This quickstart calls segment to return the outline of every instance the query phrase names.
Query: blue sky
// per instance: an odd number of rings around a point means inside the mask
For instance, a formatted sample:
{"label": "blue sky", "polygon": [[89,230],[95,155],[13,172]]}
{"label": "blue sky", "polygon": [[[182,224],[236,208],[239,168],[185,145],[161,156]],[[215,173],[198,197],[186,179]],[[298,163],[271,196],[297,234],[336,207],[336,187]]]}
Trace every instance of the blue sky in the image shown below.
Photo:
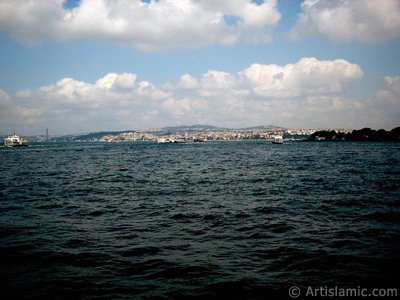
{"label": "blue sky", "polygon": [[355,128],[368,127],[390,129],[400,125],[400,2],[396,0],[369,1],[285,0],[274,1],[228,0],[211,1],[171,0],[148,1],[130,0],[32,1],[0,1],[0,134],[7,134],[15,126],[21,134],[41,134],[48,128],[55,134],[108,130],[142,129],[175,125],[206,124],[238,128],[266,124],[272,124],[296,128]]}

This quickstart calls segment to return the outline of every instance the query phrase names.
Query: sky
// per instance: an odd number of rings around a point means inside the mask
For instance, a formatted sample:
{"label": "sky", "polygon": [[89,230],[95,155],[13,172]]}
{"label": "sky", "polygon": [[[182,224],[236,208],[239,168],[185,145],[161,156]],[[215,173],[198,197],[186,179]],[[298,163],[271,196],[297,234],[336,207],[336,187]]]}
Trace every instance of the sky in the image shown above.
{"label": "sky", "polygon": [[44,134],[47,127],[50,134],[58,135],[109,130],[138,130],[169,126],[203,124],[234,128],[240,128],[270,124],[291,128],[358,128],[391,129],[400,125],[400,0],[142,0],[0,0],[0,134],[9,134],[15,127],[21,135]]}

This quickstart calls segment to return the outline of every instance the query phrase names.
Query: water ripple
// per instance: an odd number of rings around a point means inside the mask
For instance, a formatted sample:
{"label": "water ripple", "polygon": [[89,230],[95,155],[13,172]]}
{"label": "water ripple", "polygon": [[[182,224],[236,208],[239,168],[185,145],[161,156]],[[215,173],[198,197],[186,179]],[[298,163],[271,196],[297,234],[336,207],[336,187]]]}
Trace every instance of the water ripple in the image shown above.
{"label": "water ripple", "polygon": [[290,286],[326,285],[367,286],[396,286],[397,271],[400,265],[400,148],[395,143],[289,143],[276,147],[264,141],[243,142],[213,142],[201,144],[159,145],[154,143],[88,144],[37,144],[25,149],[0,149],[0,256],[2,281],[0,287],[5,298],[126,298],[161,299],[188,298],[263,299],[267,296],[285,298]]}

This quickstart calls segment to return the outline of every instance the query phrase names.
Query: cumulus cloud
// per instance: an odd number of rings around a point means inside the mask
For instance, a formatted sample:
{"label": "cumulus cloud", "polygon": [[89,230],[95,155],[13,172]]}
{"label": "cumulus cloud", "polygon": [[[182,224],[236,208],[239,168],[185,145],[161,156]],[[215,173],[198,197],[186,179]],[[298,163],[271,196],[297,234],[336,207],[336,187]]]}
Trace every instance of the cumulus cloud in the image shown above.
{"label": "cumulus cloud", "polygon": [[96,106],[112,105],[116,105],[121,101],[126,101],[133,102],[141,100],[144,98],[155,99],[167,98],[170,94],[159,89],[151,83],[147,81],[136,82],[137,74],[127,73],[118,74],[114,73],[109,73],[100,78],[93,84],[69,78],[64,78],[51,85],[41,87],[36,90],[22,90],[17,92],[16,95],[21,98],[31,98],[45,100],[49,103],[58,103]]}
{"label": "cumulus cloud", "polygon": [[[214,43],[231,44],[241,40],[251,42],[266,42],[270,40],[272,31],[279,21],[281,16],[277,9],[276,0],[266,0],[262,3],[258,4],[250,0],[204,0],[200,1],[190,0],[163,0],[146,2],[139,0],[128,1],[124,0],[81,0],[79,6],[69,9],[63,7],[63,0],[20,0],[16,1],[0,0],[0,30],[4,31],[24,42],[33,43],[49,40],[59,40],[90,39],[117,42],[143,50],[179,47],[190,47]],[[231,21],[233,17],[235,22]]]}
{"label": "cumulus cloud", "polygon": [[[284,65],[275,65],[253,64],[245,69],[233,74],[219,70],[210,70],[198,77],[185,73],[176,80],[157,85],[145,80],[140,80],[138,75],[131,73],[109,73],[91,83],[69,78],[63,78],[53,84],[30,90],[25,89],[17,92],[10,100],[14,105],[13,113],[27,124],[45,127],[50,123],[59,124],[61,132],[70,132],[86,130],[93,130],[131,128],[147,128],[175,124],[185,124],[206,123],[233,127],[257,124],[273,123],[288,126],[318,126],[331,125],[349,115],[349,111],[362,111],[366,106],[348,96],[347,91],[362,78],[363,73],[360,67],[345,60],[319,60],[315,58],[302,58],[296,63]],[[380,97],[386,101],[392,101],[398,95],[399,77],[387,77],[386,88],[379,92]]]}
{"label": "cumulus cloud", "polygon": [[[248,98],[261,100],[294,99],[311,95],[332,95],[344,92],[349,85],[360,80],[363,76],[363,72],[359,66],[342,59],[332,60],[319,60],[313,57],[308,58],[302,58],[298,62],[281,66],[272,64],[254,64],[236,74],[230,74],[226,72],[214,70],[210,70],[198,78],[196,78],[188,74],[181,76],[175,85],[175,89],[189,90],[191,89],[199,96],[206,98],[230,97],[236,99]],[[238,104],[235,100],[231,102]],[[174,89],[169,85],[170,89]]]}
{"label": "cumulus cloud", "polygon": [[178,87],[182,89],[189,89],[187,90],[195,89],[197,88],[199,83],[198,83],[197,79],[192,76],[189,74],[183,74],[179,79]]}
{"label": "cumulus cloud", "polygon": [[134,88],[137,77],[137,75],[136,74],[126,73],[118,74],[114,73],[110,73],[105,76],[97,81],[95,85],[96,87],[106,89],[126,90],[130,90]]}
{"label": "cumulus cloud", "polygon": [[[157,104],[157,102],[170,97],[171,93],[160,89],[147,81],[137,81],[137,75],[132,73],[108,73],[93,83],[84,82],[71,78],[60,79],[56,83],[30,90],[26,89],[18,91],[14,100],[14,108],[13,113],[21,119],[21,123],[41,125],[47,127],[49,123],[56,124],[53,130],[58,126],[58,130],[62,132],[74,130],[80,131],[84,128],[95,128],[102,123],[107,129],[125,125],[140,128],[140,120],[134,120],[135,116],[140,115],[151,108],[151,103]],[[122,116],[130,115],[131,119]]]}
{"label": "cumulus cloud", "polygon": [[356,0],[305,0],[301,5],[303,12],[300,14],[296,25],[290,32],[291,38],[300,38],[318,33],[326,36],[335,41],[348,41],[352,40],[369,41],[373,41],[386,40],[400,37],[400,2],[397,0],[382,0],[378,1]]}
{"label": "cumulus cloud", "polygon": [[337,93],[342,91],[348,83],[360,79],[363,73],[359,66],[342,59],[326,61],[320,61],[315,58],[303,58],[295,64],[289,64],[284,66],[253,64],[242,73],[244,79],[249,82],[254,92],[260,96],[269,97],[296,97],[313,94],[324,94]]}

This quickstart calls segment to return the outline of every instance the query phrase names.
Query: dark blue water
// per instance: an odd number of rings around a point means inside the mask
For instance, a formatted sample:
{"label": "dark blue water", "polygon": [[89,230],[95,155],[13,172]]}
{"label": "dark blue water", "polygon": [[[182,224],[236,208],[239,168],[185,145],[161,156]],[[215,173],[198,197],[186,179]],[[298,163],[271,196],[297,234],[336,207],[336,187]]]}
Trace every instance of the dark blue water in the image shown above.
{"label": "dark blue water", "polygon": [[22,149],[0,149],[0,289],[2,298],[147,298],[265,298],[271,295],[286,297],[289,286],[310,286],[337,285],[341,287],[374,286],[398,286],[397,275],[400,265],[400,143],[290,143],[275,145],[262,141],[245,142],[216,142],[193,144],[122,143],[116,144],[38,144]]}

